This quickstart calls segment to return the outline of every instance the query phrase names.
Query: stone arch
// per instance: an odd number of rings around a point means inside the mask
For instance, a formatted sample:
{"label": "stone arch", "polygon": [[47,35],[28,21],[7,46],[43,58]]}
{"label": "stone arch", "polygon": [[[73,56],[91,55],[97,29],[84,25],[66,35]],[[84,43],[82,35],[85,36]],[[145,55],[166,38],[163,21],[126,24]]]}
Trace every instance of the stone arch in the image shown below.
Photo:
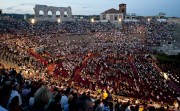
{"label": "stone arch", "polygon": [[58,19],[56,18],[61,18],[62,22],[64,20],[68,21],[66,20],[71,20],[72,18],[72,12],[71,7],[56,7],[44,5],[35,5],[34,11],[35,13],[35,19],[38,21],[55,21]]}
{"label": "stone arch", "polygon": [[52,16],[52,11],[49,10],[48,13],[48,17],[51,18]]}
{"label": "stone arch", "polygon": [[39,16],[43,17],[44,15],[44,11],[43,10],[39,10]]}
{"label": "stone arch", "polygon": [[60,11],[56,11],[56,17],[61,17]]}
{"label": "stone arch", "polygon": [[65,10],[64,13],[64,17],[68,17],[68,11]]}

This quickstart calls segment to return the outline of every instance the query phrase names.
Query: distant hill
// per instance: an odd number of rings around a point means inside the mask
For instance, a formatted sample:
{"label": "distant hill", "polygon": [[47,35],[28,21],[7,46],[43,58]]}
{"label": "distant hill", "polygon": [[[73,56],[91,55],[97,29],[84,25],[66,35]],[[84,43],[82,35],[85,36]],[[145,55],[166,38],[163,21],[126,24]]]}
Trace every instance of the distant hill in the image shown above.
{"label": "distant hill", "polygon": [[[24,14],[8,14],[4,13],[0,16],[4,17],[8,17],[16,19],[23,20],[24,18]],[[98,20],[99,19],[99,15],[73,15],[73,17],[75,17],[79,19],[82,17],[84,18],[82,19],[89,19],[94,18]],[[31,14],[26,14],[27,19],[33,18],[35,16]]]}
{"label": "distant hill", "polygon": [[[4,17],[8,17],[16,19],[23,20],[24,18],[24,14],[8,14],[4,13],[0,16]],[[35,15],[26,14],[27,19],[33,18],[34,16]]]}

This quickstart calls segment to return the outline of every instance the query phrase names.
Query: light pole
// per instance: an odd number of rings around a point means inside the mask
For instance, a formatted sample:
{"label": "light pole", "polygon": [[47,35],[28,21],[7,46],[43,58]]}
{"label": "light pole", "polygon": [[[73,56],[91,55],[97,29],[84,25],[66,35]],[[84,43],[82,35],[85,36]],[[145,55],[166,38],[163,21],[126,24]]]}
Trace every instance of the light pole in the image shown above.
{"label": "light pole", "polygon": [[61,23],[61,19],[59,17],[57,20],[58,26],[57,24],[58,30],[59,32],[59,24]]}
{"label": "light pole", "polygon": [[35,19],[33,19],[35,18],[31,19],[31,23],[34,24],[35,23]]}
{"label": "light pole", "polygon": [[[148,34],[149,32],[150,25],[151,19],[149,18],[148,17],[147,21],[146,25],[147,23],[147,30],[146,28]],[[149,49],[151,53],[152,47],[152,43],[148,43],[148,51]]]}
{"label": "light pole", "polygon": [[121,16],[118,20],[118,21],[120,25],[120,30],[124,30],[124,26],[123,22],[124,22],[122,17]]}
{"label": "light pole", "polygon": [[61,20],[59,17],[57,20],[58,24],[62,21]]}
{"label": "light pole", "polygon": [[33,27],[35,23],[35,19],[33,19],[35,18],[31,19],[32,29],[34,35],[34,27]]}
{"label": "light pole", "polygon": [[94,23],[95,22],[94,18],[91,18],[91,22]]}
{"label": "light pole", "polygon": [[118,20],[121,24],[122,20],[120,17]]}
{"label": "light pole", "polygon": [[150,18],[147,19],[148,23],[152,20]]}
{"label": "light pole", "polygon": [[120,24],[121,30],[123,26],[121,25],[123,25],[122,22],[122,18],[119,18],[118,21]]}

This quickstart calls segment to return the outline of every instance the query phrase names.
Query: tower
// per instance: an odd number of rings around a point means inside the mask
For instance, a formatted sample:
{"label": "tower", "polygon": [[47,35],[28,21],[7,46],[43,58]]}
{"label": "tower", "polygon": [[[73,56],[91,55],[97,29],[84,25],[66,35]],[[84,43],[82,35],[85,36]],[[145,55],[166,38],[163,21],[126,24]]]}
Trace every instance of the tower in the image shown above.
{"label": "tower", "polygon": [[120,4],[119,5],[119,9],[120,13],[123,13],[125,17],[126,13],[126,4],[122,4],[124,3]]}
{"label": "tower", "polygon": [[24,20],[27,20],[27,16],[28,15],[24,14]]}

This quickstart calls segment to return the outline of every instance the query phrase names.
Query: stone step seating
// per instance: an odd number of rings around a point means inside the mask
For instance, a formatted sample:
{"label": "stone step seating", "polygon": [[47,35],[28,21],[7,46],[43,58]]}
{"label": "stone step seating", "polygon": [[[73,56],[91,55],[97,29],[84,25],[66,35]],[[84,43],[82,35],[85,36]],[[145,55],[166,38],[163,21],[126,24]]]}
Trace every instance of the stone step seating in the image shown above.
{"label": "stone step seating", "polygon": [[15,68],[18,72],[20,70],[18,65],[14,62],[12,58],[13,58],[13,54],[9,53],[7,53],[7,56],[5,51],[1,51],[0,54],[0,62],[3,66],[4,65],[5,68],[9,69],[10,68]]}

